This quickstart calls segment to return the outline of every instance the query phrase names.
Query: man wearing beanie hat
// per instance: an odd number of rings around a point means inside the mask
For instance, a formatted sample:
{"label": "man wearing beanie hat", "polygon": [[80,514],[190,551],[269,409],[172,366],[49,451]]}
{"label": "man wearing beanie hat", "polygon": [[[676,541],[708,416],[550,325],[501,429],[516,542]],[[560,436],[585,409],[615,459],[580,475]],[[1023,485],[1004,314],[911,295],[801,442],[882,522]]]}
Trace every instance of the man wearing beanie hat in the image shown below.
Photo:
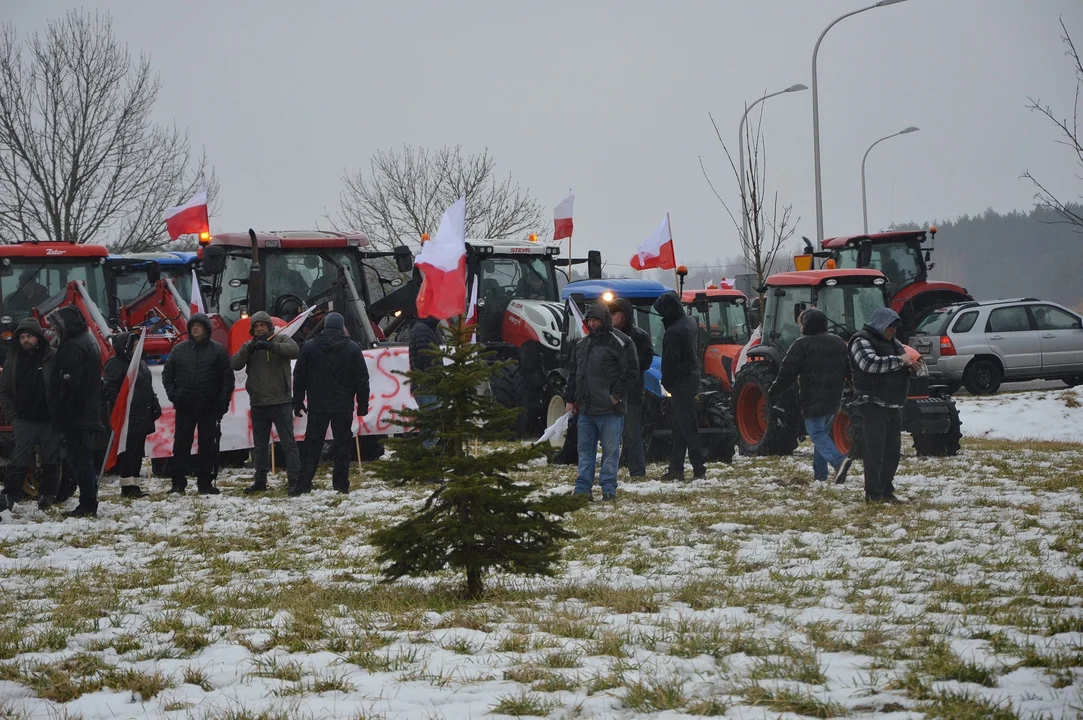
{"label": "man wearing beanie hat", "polygon": [[225,347],[210,338],[212,328],[209,318],[205,314],[197,313],[192,315],[188,323],[189,339],[176,345],[172,350],[163,369],[163,385],[175,411],[175,429],[173,453],[171,464],[172,487],[170,493],[183,494],[187,486],[187,476],[190,472],[192,443],[197,428],[199,435],[199,442],[196,473],[198,493],[208,495],[220,494],[213,484],[218,450],[218,436],[221,419],[229,409],[235,382],[235,378]]}
{"label": "man wearing beanie hat", "polygon": [[334,466],[332,482],[334,489],[341,493],[349,492],[349,472],[352,425],[356,398],[356,411],[358,418],[367,415],[369,406],[369,377],[366,362],[360,346],[345,334],[343,316],[332,311],[324,318],[322,332],[306,341],[302,347],[294,369],[293,404],[295,414],[299,417],[308,412],[308,418],[300,476],[297,487],[289,491],[292,496],[310,492],[328,427],[332,429]]}

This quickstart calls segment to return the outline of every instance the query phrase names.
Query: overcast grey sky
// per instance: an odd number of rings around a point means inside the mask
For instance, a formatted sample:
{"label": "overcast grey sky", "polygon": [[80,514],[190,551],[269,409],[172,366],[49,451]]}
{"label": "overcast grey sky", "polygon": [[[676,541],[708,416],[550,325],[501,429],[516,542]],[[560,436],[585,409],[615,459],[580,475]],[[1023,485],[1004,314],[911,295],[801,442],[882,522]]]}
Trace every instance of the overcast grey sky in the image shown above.
{"label": "overcast grey sky", "polygon": [[[575,252],[601,248],[611,268],[626,261],[669,211],[679,260],[693,265],[738,253],[736,232],[702,177],[697,158],[703,155],[723,191],[736,200],[735,182],[709,124],[709,111],[734,143],[745,102],[795,83],[811,84],[811,52],[817,36],[831,20],[868,0],[623,0],[508,1],[223,0],[75,2],[63,0],[4,0],[2,15],[25,33],[75,5],[109,11],[120,39],[149,54],[163,84],[157,109],[160,120],[188,126],[195,147],[204,146],[222,184],[220,217],[212,219],[213,230],[309,228],[336,207],[343,169],[359,167],[379,148],[460,144],[471,153],[486,148],[548,208],[575,188]],[[1083,3],[1078,0],[912,0],[847,19],[831,30],[821,47],[819,65],[825,228],[828,236],[861,230],[860,160],[871,141],[913,124],[922,130],[879,145],[868,162],[870,226],[1031,207],[1033,190],[1019,175],[1028,168],[1065,196],[1078,195],[1073,165],[1048,124],[1024,107],[1030,94],[1069,114],[1075,85],[1060,39],[1059,15],[1083,43]],[[815,236],[810,91],[768,99],[763,119],[771,185],[800,218],[797,235]]]}

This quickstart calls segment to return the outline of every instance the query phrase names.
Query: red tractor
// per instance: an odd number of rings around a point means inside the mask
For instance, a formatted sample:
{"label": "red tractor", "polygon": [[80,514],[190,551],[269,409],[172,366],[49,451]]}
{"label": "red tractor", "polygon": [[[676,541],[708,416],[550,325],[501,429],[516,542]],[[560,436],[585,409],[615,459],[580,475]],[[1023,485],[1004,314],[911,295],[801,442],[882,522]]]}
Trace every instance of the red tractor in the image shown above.
{"label": "red tractor", "polygon": [[[801,333],[799,317],[807,308],[816,307],[827,315],[830,331],[847,340],[864,325],[873,311],[888,304],[885,276],[877,269],[822,269],[779,273],[767,278],[761,343],[748,351],[748,360],[736,374],[732,394],[740,451],[747,455],[779,455],[792,453],[805,433],[795,393],[791,391],[776,398],[768,398],[768,391],[776,378],[786,352]],[[947,388],[930,385],[928,372],[911,379],[908,400],[903,410],[903,431],[911,433],[918,456],[947,456],[957,454],[961,438],[959,414]],[[840,450],[859,458],[861,449],[852,446],[849,418],[851,397],[847,391],[832,433]],[[806,267],[812,264],[812,256],[804,256]]]}
{"label": "red tractor", "polygon": [[742,292],[732,288],[718,288],[713,286],[705,290],[683,290],[682,301],[699,326],[700,346],[704,351],[703,364],[704,378],[714,380],[726,394],[732,391],[732,379],[736,362],[744,346],[748,343],[752,330],[747,308],[747,298]]}
{"label": "red tractor", "polygon": [[[897,231],[824,239],[821,244],[823,252],[815,255],[833,259],[838,268],[867,268],[881,271],[887,279],[886,289],[891,308],[903,318],[903,326],[900,335],[905,340],[921,319],[931,311],[956,303],[973,299],[965,288],[952,283],[928,280],[928,271],[935,266],[931,261],[932,241],[937,231],[935,226],[926,231]],[[811,243],[806,239],[807,253],[812,254]]]}

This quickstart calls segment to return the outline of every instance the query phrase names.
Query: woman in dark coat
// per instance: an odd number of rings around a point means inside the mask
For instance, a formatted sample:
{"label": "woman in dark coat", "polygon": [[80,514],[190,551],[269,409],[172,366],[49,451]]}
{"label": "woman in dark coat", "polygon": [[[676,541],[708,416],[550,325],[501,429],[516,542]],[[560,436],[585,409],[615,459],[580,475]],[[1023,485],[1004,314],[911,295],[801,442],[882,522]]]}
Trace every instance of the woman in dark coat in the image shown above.
{"label": "woman in dark coat", "polygon": [[[138,479],[145,454],[145,439],[155,431],[155,421],[163,414],[152,384],[152,375],[146,362],[141,358],[131,400],[126,449],[118,455],[115,470],[121,479],[121,493],[123,497],[134,498],[146,495],[139,486]],[[133,352],[139,338],[135,333],[122,332],[111,338],[115,354],[107,363],[104,370],[102,396],[106,411],[111,414],[130,364]]]}

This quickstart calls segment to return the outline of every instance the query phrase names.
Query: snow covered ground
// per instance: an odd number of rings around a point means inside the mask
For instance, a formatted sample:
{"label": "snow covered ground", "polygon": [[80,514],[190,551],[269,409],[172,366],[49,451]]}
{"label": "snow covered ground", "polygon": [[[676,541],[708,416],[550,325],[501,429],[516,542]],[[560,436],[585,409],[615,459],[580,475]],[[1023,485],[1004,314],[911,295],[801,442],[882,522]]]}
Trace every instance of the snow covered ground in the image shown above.
{"label": "snow covered ground", "polygon": [[956,398],[960,413],[964,435],[1022,440],[1033,439],[1074,442],[1083,442],[1083,387],[1070,389],[1006,393],[989,396],[965,396]]}
{"label": "snow covered ground", "polygon": [[[165,496],[166,480],[152,481],[153,498],[121,503],[116,487],[105,489],[99,519],[68,521],[22,504],[0,524],[0,716],[43,718],[466,718],[524,716],[623,718],[722,715],[735,718],[818,717],[1075,718],[1083,711],[1083,529],[1079,514],[1083,484],[1083,446],[968,439],[955,459],[917,459],[908,444],[897,484],[906,506],[865,506],[858,477],[842,487],[811,484],[807,444],[793,458],[745,458],[711,467],[708,479],[691,484],[622,483],[618,505],[594,504],[576,514],[570,524],[582,537],[569,545],[558,577],[538,579],[493,578],[485,602],[462,600],[453,576],[381,586],[367,534],[402,515],[423,496],[362,479],[347,498],[324,490],[300,499],[242,497],[243,473],[224,478],[220,498]],[[563,492],[573,479],[570,468],[538,466],[529,472],[540,483]],[[1004,412],[995,399],[960,402],[969,417]]]}

